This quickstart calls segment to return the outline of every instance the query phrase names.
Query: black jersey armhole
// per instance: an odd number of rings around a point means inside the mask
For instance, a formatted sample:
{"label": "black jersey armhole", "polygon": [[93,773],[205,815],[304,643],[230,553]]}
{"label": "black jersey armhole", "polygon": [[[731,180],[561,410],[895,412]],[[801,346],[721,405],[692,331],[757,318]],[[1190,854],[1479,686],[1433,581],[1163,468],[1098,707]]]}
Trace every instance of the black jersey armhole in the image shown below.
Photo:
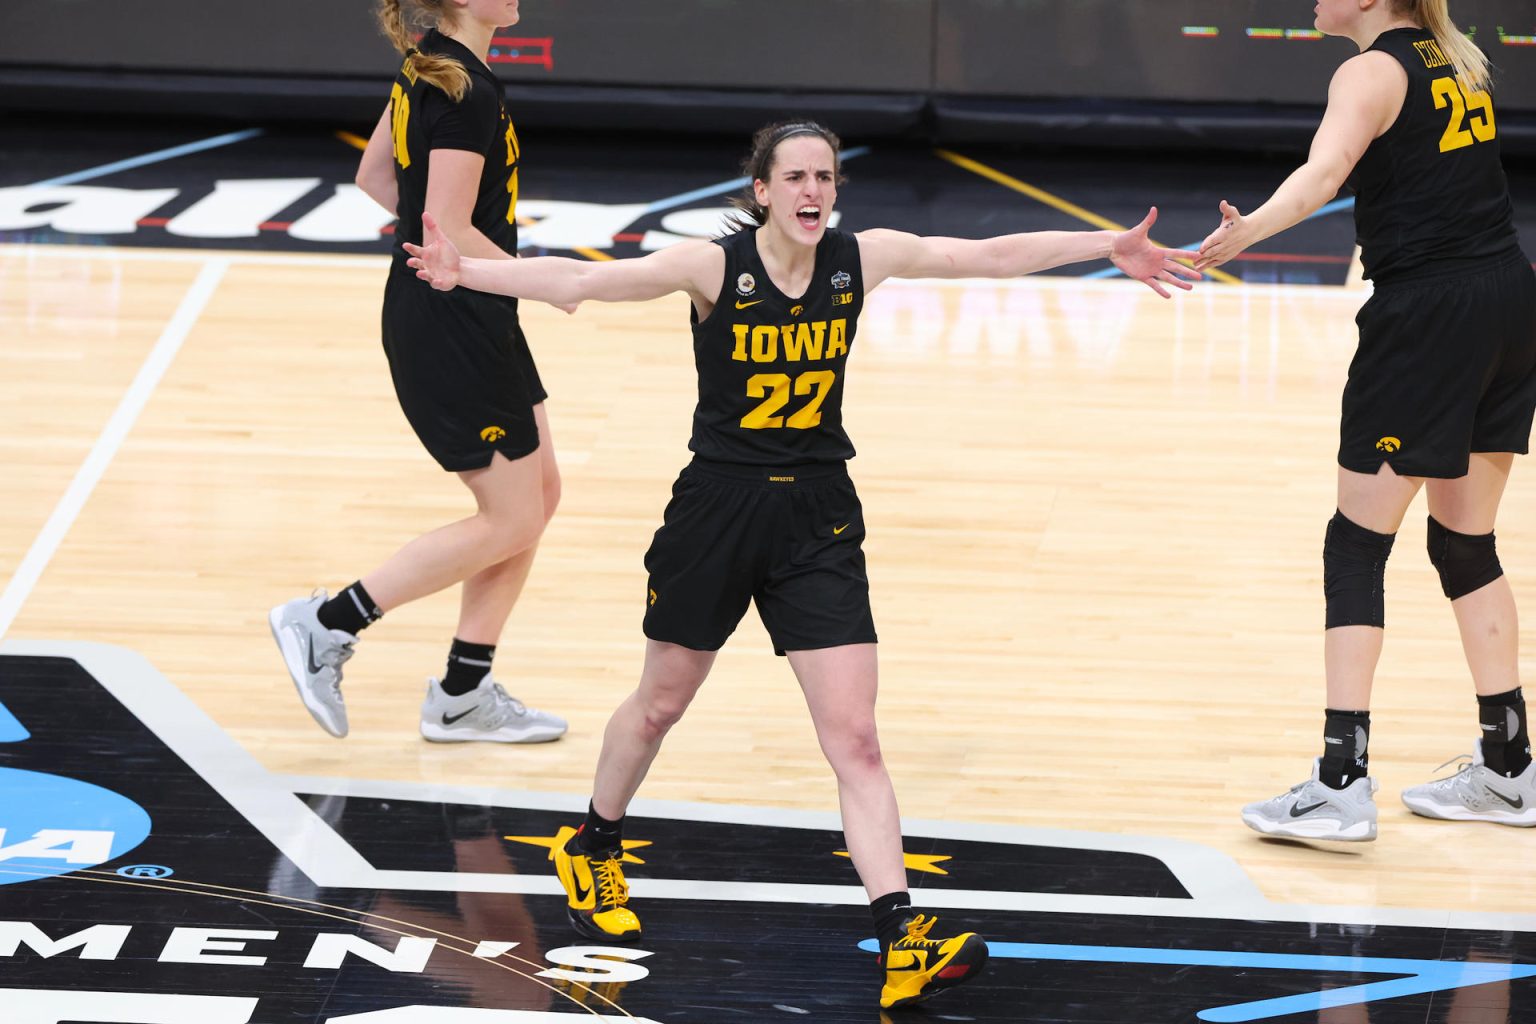
{"label": "black jersey armhole", "polygon": [[731,251],[728,244],[739,232],[730,233],[710,241],[721,248],[725,257],[720,283],[710,315],[700,321],[697,308],[690,298],[689,302],[690,312],[690,322],[693,327],[702,327],[712,321],[720,309],[730,275],[731,265]]}

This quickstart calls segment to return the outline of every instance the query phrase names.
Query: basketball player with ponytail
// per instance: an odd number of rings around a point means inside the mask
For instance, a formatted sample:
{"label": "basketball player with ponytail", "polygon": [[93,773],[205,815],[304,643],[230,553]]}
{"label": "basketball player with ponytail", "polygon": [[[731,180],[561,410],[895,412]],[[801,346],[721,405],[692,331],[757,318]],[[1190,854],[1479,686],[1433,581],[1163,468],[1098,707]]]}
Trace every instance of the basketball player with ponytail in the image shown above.
{"label": "basketball player with ponytail", "polygon": [[1317,29],[1354,40],[1362,52],[1337,71],[1309,158],[1263,205],[1247,216],[1223,201],[1222,222],[1202,246],[1202,267],[1216,266],[1315,212],[1347,182],[1356,194],[1355,220],[1365,272],[1376,288],[1357,316],[1360,339],[1343,394],[1337,506],[1324,543],[1326,709],[1323,751],[1311,778],[1281,796],[1245,807],[1243,821],[1263,834],[1360,842],[1376,838],[1375,781],[1368,776],[1369,700],[1384,633],[1383,571],[1398,527],[1421,486],[1428,498],[1428,554],[1454,612],[1477,696],[1481,740],[1455,774],[1403,792],[1409,810],[1430,817],[1536,827],[1536,776],[1518,673],[1518,624],[1513,595],[1495,550],[1494,523],[1515,455],[1527,453],[1536,401],[1536,275],[1518,243],[1500,151],[1489,60],[1452,22],[1445,0],[1319,0]]}
{"label": "basketball player with ponytail", "polygon": [[[380,0],[378,21],[403,58],[386,107],[367,145],[356,176],[359,188],[400,219],[381,312],[383,344],[402,411],[431,456],[467,486],[477,507],[474,514],[416,539],[375,570],[335,595],[295,599],[271,610],[269,622],[300,697],[321,728],[340,738],[349,731],[340,673],[361,631],[389,610],[452,585],[462,584],[458,625],[442,678],[428,680],[419,731],[432,741],[535,742],[559,738],[567,723],[511,698],[490,676],[495,645],[528,576],[539,538],[558,501],[560,485],[544,404],[546,396],[518,320],[516,299],[466,291],[448,294],[433,290],[406,266],[405,242],[420,242],[422,214],[429,210],[456,245],[482,259],[510,260],[517,250],[518,139],[501,100],[501,85],[484,62],[495,30],[518,22],[518,0]],[[413,21],[427,29],[417,41]]]}

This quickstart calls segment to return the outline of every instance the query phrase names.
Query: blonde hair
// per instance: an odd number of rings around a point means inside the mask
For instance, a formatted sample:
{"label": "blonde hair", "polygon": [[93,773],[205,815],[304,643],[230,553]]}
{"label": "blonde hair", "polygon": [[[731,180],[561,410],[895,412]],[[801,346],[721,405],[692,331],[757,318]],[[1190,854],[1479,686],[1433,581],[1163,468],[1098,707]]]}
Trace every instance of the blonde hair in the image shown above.
{"label": "blonde hair", "polygon": [[[468,72],[458,60],[440,55],[423,53],[418,50],[401,0],[378,0],[377,15],[382,30],[406,60],[410,74],[440,89],[456,102],[461,101],[470,88],[471,82]],[[439,21],[452,18],[442,0],[409,0],[415,21]]]}
{"label": "blonde hair", "polygon": [[1483,52],[1451,19],[1448,9],[1448,0],[1393,0],[1396,12],[1412,18],[1435,36],[1437,42],[1454,66],[1464,85],[1476,91],[1486,90],[1491,83],[1491,68],[1489,59]]}

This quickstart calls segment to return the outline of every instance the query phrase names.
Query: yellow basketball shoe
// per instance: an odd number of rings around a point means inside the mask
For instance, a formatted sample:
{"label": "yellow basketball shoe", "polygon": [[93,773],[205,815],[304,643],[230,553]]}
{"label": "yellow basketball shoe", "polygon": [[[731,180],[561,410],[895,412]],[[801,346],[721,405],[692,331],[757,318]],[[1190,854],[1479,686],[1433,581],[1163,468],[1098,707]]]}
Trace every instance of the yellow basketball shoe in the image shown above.
{"label": "yellow basketball shoe", "polygon": [[976,933],[968,932],[946,937],[930,937],[937,918],[918,914],[904,922],[905,933],[883,949],[879,961],[884,973],[884,983],[880,997],[880,1007],[887,1009],[909,1005],[928,999],[939,992],[966,982],[978,975],[988,959],[988,949],[985,941]]}
{"label": "yellow basketball shoe", "polygon": [[586,937],[607,942],[636,942],[642,937],[641,924],[636,914],[628,908],[629,889],[621,867],[622,848],[589,852],[580,848],[580,829],[566,843],[557,843],[551,850],[551,858],[555,863],[558,876],[568,898],[568,917],[575,930]]}

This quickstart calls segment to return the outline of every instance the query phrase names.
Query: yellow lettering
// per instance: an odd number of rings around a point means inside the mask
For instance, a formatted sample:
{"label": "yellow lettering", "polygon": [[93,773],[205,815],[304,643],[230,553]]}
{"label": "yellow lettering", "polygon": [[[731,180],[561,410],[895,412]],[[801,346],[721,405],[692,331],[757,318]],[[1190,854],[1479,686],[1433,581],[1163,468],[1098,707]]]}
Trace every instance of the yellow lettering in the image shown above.
{"label": "yellow lettering", "polygon": [[747,345],[750,329],[748,324],[734,324],[733,329],[736,345],[731,358],[736,361],[748,361]]}
{"label": "yellow lettering", "polygon": [[830,322],[830,335],[825,358],[832,359],[840,355],[846,355],[848,351],[847,336],[847,319],[839,318]]}
{"label": "yellow lettering", "polygon": [[770,326],[760,326],[753,329],[752,334],[752,350],[751,357],[753,362],[775,362],[778,357],[778,344],[779,332],[778,328]]}
{"label": "yellow lettering", "polygon": [[818,321],[808,324],[803,323],[782,328],[786,359],[797,362],[806,359],[814,361],[821,359],[826,327],[826,321]]}
{"label": "yellow lettering", "polygon": [[411,162],[407,144],[407,128],[410,112],[410,103],[409,98],[398,82],[393,85],[391,93],[391,135],[394,158],[402,169],[409,167]]}

